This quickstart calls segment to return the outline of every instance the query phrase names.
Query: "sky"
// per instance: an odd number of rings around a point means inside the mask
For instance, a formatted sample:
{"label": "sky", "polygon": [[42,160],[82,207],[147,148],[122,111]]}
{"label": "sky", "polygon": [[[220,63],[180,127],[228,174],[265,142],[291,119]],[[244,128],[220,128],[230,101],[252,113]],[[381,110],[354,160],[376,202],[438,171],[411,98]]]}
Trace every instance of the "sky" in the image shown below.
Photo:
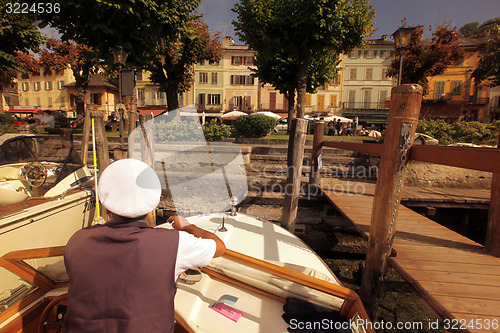
{"label": "sky", "polygon": [[[407,26],[424,25],[424,37],[430,37],[430,33],[427,28],[434,30],[437,25],[450,21],[451,25],[458,28],[470,22],[477,22],[482,23],[493,18],[500,17],[500,0],[371,0],[369,1],[376,13],[374,28],[378,29],[371,38],[379,38],[383,35],[392,35],[401,24],[402,20],[406,19]],[[197,12],[203,13],[205,21],[211,29],[218,31],[223,35],[228,35],[238,40],[231,22],[236,19],[236,14],[231,11],[237,1],[233,0],[202,0]]]}

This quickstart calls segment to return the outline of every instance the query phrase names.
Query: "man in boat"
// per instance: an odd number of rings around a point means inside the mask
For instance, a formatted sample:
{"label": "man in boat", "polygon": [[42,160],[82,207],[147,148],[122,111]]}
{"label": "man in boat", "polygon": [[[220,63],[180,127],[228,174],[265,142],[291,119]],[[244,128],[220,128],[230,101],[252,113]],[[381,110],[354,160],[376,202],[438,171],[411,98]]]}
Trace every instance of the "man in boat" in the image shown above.
{"label": "man in boat", "polygon": [[179,274],[186,270],[204,266],[210,263],[212,258],[222,255],[226,249],[222,240],[214,234],[189,224],[185,218],[178,216],[168,218],[174,229],[151,228],[143,220],[147,214],[154,210],[160,201],[161,184],[154,170],[144,163],[133,159],[125,159],[114,162],[103,171],[98,184],[98,193],[101,203],[106,209],[111,218],[107,224],[94,226],[80,230],[72,236],[65,248],[65,264],[71,284],[68,293],[68,307],[64,322],[64,331],[69,332],[172,332],[174,325],[174,297],[176,290],[175,282]]}

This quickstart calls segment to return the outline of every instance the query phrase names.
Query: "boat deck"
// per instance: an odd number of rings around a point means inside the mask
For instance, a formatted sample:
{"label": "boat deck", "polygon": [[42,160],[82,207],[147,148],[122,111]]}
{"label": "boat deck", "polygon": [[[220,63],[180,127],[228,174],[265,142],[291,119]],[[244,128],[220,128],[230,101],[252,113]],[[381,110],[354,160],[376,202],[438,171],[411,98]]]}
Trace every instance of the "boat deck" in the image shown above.
{"label": "boat deck", "polygon": [[[397,251],[397,256],[389,258],[392,264],[418,291],[442,317],[449,320],[450,327],[465,332],[500,332],[500,259],[485,253],[481,245],[401,205],[400,207],[396,226],[397,230],[393,248]],[[364,236],[368,237],[369,233],[374,193],[374,186],[363,187],[364,191],[351,182],[350,187],[340,181],[338,186],[323,183],[322,187],[325,194],[344,216],[350,219]]]}

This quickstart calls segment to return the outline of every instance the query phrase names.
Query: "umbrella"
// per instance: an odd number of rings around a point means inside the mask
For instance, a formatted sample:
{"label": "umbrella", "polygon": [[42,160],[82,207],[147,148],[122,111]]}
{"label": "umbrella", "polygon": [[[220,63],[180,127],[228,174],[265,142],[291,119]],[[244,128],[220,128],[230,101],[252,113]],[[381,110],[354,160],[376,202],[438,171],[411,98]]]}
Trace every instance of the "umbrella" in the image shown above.
{"label": "umbrella", "polygon": [[222,115],[221,118],[226,119],[234,119],[240,116],[247,115],[248,115],[247,113],[239,111],[231,111],[227,113]]}
{"label": "umbrella", "polygon": [[335,122],[337,122],[340,118],[340,122],[343,123],[353,122],[353,120],[348,118],[337,116],[331,116],[323,119],[325,122],[329,122],[333,120]]}
{"label": "umbrella", "polygon": [[255,113],[256,114],[260,114],[268,116],[273,118],[277,120],[282,118],[282,117],[272,112],[266,111],[260,111]]}

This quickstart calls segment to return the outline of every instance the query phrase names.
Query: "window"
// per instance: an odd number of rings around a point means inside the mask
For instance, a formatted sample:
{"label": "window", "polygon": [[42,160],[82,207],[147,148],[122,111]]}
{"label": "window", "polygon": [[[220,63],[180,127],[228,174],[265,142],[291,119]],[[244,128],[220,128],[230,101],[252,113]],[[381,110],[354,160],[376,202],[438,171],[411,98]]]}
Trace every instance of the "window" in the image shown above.
{"label": "window", "polygon": [[240,56],[232,56],[231,60],[231,64],[235,66],[241,65],[242,63],[242,57]]}
{"label": "window", "polygon": [[48,107],[52,107],[53,106],[52,103],[52,98],[50,97],[48,97]]}
{"label": "window", "polygon": [[101,105],[101,94],[97,93],[91,93],[90,96],[90,102],[95,105]]}
{"label": "window", "polygon": [[366,68],[365,76],[365,80],[369,80],[369,81],[373,80],[373,68]]}
{"label": "window", "polygon": [[34,90],[36,91],[40,91],[41,87],[41,83],[39,82],[34,82]]}
{"label": "window", "polygon": [[310,94],[306,94],[305,104],[306,106],[310,106],[311,104],[311,96]]}
{"label": "window", "polygon": [[143,79],[143,75],[142,71],[138,71],[136,74],[136,80],[138,81],[142,81]]}
{"label": "window", "polygon": [[254,77],[249,75],[231,75],[231,85],[254,85]]}
{"label": "window", "polygon": [[348,106],[349,108],[353,108],[355,107],[356,91],[354,90],[349,90],[348,93]]}
{"label": "window", "polygon": [[460,81],[452,81],[452,94],[456,95],[460,95],[461,93],[462,82]]}
{"label": "window", "polygon": [[199,93],[198,100],[200,105],[205,105],[205,95],[206,94],[202,93],[200,95]]}
{"label": "window", "polygon": [[318,106],[323,106],[324,104],[324,95],[318,95],[318,103],[317,101]]}
{"label": "window", "polygon": [[145,88],[138,88],[137,91],[137,99],[143,101],[145,100]]}
{"label": "window", "polygon": [[30,104],[29,105],[29,100],[27,97],[25,100],[25,106],[29,106]]}
{"label": "window", "polygon": [[65,98],[66,97],[62,96],[60,98],[60,104],[61,106],[65,106]]}
{"label": "window", "polygon": [[435,89],[435,99],[439,99],[443,97],[444,97],[445,82],[439,81],[441,82],[436,82]]}
{"label": "window", "polygon": [[61,90],[65,88],[63,87],[65,83],[65,81],[58,81],[58,89]]}
{"label": "window", "polygon": [[382,68],[381,79],[381,80],[385,80],[388,79],[387,74],[387,68]]}
{"label": "window", "polygon": [[381,91],[380,92],[380,106],[381,108],[385,108],[385,102],[387,99],[387,91],[383,90]]}
{"label": "window", "polygon": [[41,103],[40,98],[36,98],[36,105],[34,105],[38,108],[41,107]]}
{"label": "window", "polygon": [[242,96],[234,96],[233,99],[233,108],[236,110],[241,110],[242,104]]}
{"label": "window", "polygon": [[371,107],[371,99],[372,91],[371,89],[367,89],[365,90],[364,91],[364,108],[366,109],[370,109]]}
{"label": "window", "polygon": [[364,55],[366,59],[367,58],[373,58],[374,56],[374,51],[372,50],[366,50]]}
{"label": "window", "polygon": [[29,82],[22,82],[22,90],[25,91],[29,91]]}
{"label": "window", "polygon": [[253,57],[245,57],[244,59],[245,65],[251,65],[249,66],[253,65]]}
{"label": "window", "polygon": [[385,50],[380,50],[380,52],[379,57],[382,58],[386,58],[387,56],[387,51]]}
{"label": "window", "polygon": [[211,73],[211,83],[213,84],[217,84],[218,82],[218,73]]}
{"label": "window", "polygon": [[334,85],[338,85],[339,80],[339,76],[338,75],[336,76],[331,80],[331,84]]}
{"label": "window", "polygon": [[351,58],[357,58],[358,56],[357,57],[357,52],[353,52],[349,54],[348,57]]}
{"label": "window", "polygon": [[200,72],[199,75],[199,83],[208,83],[208,73],[204,72]]}
{"label": "window", "polygon": [[357,68],[351,68],[350,71],[350,80],[356,80],[357,78]]}
{"label": "window", "polygon": [[330,100],[330,106],[332,107],[336,107],[337,105],[337,95],[331,95]]}
{"label": "window", "polygon": [[208,97],[208,104],[216,105],[220,105],[220,94],[209,94]]}
{"label": "window", "polygon": [[45,81],[45,90],[50,91],[52,90],[53,85],[52,81]]}

